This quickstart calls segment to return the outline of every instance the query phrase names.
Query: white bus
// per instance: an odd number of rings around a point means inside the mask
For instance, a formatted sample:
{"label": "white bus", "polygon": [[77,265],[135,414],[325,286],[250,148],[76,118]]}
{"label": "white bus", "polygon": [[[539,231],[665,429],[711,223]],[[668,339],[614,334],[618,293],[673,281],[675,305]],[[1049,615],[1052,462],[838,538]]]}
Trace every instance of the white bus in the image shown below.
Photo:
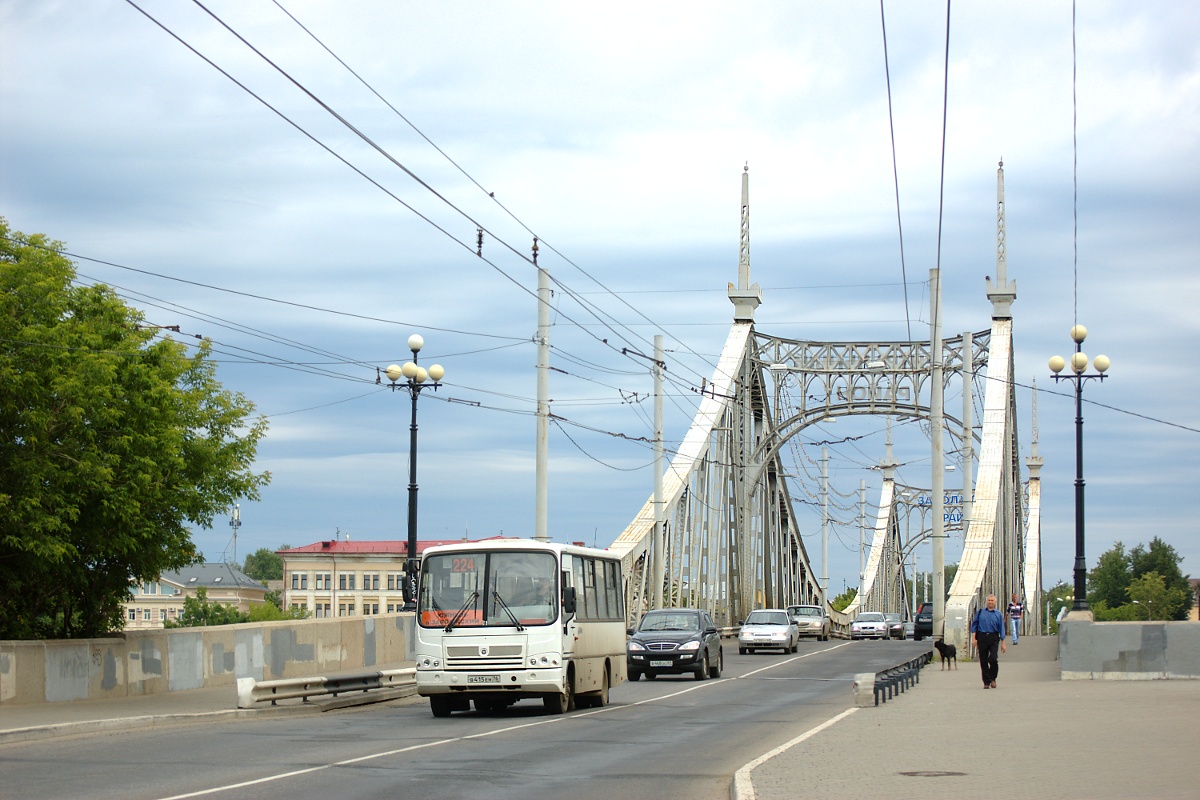
{"label": "white bus", "polygon": [[610,688],[626,680],[626,624],[620,559],[603,550],[518,539],[499,539],[431,547],[422,554],[415,643],[417,693],[429,698],[433,714],[441,718],[474,705],[477,711],[497,712],[525,698],[540,698],[551,713],[564,713],[576,707],[599,707],[607,704]]}

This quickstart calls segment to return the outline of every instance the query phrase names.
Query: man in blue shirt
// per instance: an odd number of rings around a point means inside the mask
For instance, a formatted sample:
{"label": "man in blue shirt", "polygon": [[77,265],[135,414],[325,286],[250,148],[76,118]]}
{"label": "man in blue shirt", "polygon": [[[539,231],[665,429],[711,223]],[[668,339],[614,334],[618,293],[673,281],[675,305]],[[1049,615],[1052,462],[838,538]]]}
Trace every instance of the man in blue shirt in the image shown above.
{"label": "man in blue shirt", "polygon": [[996,688],[996,678],[998,674],[998,659],[997,648],[1006,653],[1004,616],[997,608],[997,599],[995,595],[988,595],[986,599],[986,608],[978,610],[971,623],[970,629],[973,643],[979,655],[984,688]]}

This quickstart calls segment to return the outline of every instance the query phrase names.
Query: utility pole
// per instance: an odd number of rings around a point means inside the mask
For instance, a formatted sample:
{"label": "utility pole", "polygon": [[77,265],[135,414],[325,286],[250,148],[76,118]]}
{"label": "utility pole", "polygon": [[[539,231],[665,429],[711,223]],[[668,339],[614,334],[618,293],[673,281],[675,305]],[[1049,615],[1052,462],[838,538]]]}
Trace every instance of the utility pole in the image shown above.
{"label": "utility pole", "polygon": [[945,611],[944,533],[945,500],[944,495],[943,405],[944,399],[940,269],[930,269],[932,334],[931,343],[932,372],[931,379],[930,422],[931,430],[931,486],[932,513],[933,605],[932,636],[939,641],[944,637]]}
{"label": "utility pole", "polygon": [[533,243],[533,262],[538,271],[537,353],[536,384],[537,399],[535,465],[535,540],[543,542],[548,541],[548,447],[550,355],[549,334],[551,289],[548,272],[537,264],[538,249],[536,236]]}
{"label": "utility pole", "polygon": [[828,447],[823,447],[821,456],[822,478],[821,496],[822,500],[822,564],[820,581],[823,605],[828,603],[828,552],[829,510]]}
{"label": "utility pole", "polygon": [[654,578],[653,609],[662,608],[665,574],[665,538],[663,464],[663,339],[662,335],[654,335],[654,359],[653,370],[654,382],[654,469]]}

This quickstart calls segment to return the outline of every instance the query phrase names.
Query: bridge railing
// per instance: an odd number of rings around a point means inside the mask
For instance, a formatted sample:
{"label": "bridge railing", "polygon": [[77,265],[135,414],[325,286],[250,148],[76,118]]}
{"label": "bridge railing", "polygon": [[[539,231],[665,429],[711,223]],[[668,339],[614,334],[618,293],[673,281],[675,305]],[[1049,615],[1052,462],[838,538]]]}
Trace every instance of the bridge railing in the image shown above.
{"label": "bridge railing", "polygon": [[[264,681],[258,681],[253,678],[239,678],[237,682],[238,708],[253,708],[262,703],[277,704],[279,700],[299,699],[306,704],[311,697],[370,693],[381,690],[415,690],[415,666],[401,669],[354,673],[331,677],[320,676]],[[371,698],[372,703],[392,698],[379,696]]]}

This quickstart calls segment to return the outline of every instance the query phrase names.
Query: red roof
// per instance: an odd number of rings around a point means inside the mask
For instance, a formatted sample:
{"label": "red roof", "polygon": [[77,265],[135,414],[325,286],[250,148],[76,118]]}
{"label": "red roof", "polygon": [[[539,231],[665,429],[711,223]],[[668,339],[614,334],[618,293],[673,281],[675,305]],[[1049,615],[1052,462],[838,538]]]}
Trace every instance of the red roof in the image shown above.
{"label": "red roof", "polygon": [[[407,540],[350,541],[326,540],[300,547],[274,551],[278,554],[361,554],[388,554],[407,555]],[[461,543],[463,539],[450,539],[448,540],[426,540],[417,542],[416,553],[420,554],[430,547],[441,545]],[[500,539],[512,537],[496,536],[487,539]]]}

